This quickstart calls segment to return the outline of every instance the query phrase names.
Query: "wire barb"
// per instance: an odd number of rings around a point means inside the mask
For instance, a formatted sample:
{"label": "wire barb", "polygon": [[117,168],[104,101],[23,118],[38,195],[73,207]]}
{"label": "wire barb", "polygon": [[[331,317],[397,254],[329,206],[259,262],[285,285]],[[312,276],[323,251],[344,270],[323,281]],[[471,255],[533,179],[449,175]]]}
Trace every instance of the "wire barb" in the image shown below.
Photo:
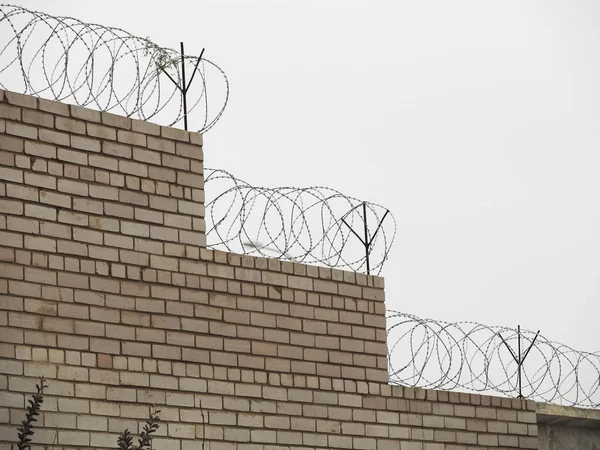
{"label": "wire barb", "polygon": [[[68,103],[171,126],[189,122],[191,127],[198,132],[205,132],[215,125],[223,113],[229,97],[229,84],[224,71],[211,61],[203,58],[204,49],[199,57],[187,56],[181,52],[159,46],[147,38],[136,37],[121,29],[85,23],[73,18],[52,16],[13,5],[0,4],[0,88]],[[184,84],[184,74],[187,69],[191,75],[189,83]],[[208,97],[208,85],[212,88]],[[200,80],[192,85],[194,78]]]}
{"label": "wire barb", "polygon": [[[319,264],[329,267],[375,274],[379,274],[387,259],[396,234],[396,223],[391,213],[384,207],[347,196],[333,189],[322,187],[297,188],[289,187],[266,188],[253,186],[225,171],[205,168],[207,245],[213,249],[256,256],[280,259],[308,264]],[[365,241],[353,229],[365,228]],[[367,215],[372,219],[367,222],[376,230],[369,230],[366,219]]]}
{"label": "wire barb", "polygon": [[[388,357],[390,383],[394,384],[432,389],[473,391],[532,399],[536,401],[588,408],[600,408],[600,352],[593,353],[575,350],[565,345],[550,341],[537,332],[502,327],[488,326],[472,322],[451,323],[429,319],[422,319],[410,314],[394,311],[387,311]],[[521,354],[521,341],[527,350]],[[515,343],[519,349],[517,354],[514,350]]]}

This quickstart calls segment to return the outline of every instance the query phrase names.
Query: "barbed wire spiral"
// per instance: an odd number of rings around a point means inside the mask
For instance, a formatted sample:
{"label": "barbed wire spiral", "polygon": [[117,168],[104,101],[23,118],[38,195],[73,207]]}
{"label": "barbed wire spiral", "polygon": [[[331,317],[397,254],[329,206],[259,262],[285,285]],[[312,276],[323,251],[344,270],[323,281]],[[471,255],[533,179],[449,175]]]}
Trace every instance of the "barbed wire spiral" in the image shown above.
{"label": "barbed wire spiral", "polygon": [[[523,396],[535,401],[590,408],[600,408],[600,352],[593,353],[575,350],[568,346],[553,342],[533,332],[504,327],[488,326],[471,322],[461,322],[453,323],[419,318],[414,315],[388,310],[388,354],[390,383],[415,387],[448,390],[461,390],[492,393],[510,396],[519,396],[519,369],[517,361],[521,359],[521,391]],[[521,355],[517,352],[521,340]]]}
{"label": "barbed wire spiral", "polygon": [[[201,133],[210,129],[220,118],[228,101],[229,85],[225,72],[214,63],[200,56],[183,56],[180,52],[158,46],[147,38],[137,37],[121,29],[86,23],[67,17],[56,17],[9,4],[0,4],[0,88],[109,112],[169,126],[178,125],[184,118],[184,96],[190,128]],[[184,83],[183,70],[186,71],[189,82]],[[210,83],[210,97],[207,87]]]}
{"label": "barbed wire spiral", "polygon": [[386,261],[396,233],[396,223],[391,213],[382,206],[349,197],[333,189],[322,187],[297,188],[289,187],[266,188],[253,186],[225,171],[205,168],[205,177],[207,236],[207,245],[212,248],[231,252],[286,260],[308,264],[320,264],[324,266],[378,274]]}

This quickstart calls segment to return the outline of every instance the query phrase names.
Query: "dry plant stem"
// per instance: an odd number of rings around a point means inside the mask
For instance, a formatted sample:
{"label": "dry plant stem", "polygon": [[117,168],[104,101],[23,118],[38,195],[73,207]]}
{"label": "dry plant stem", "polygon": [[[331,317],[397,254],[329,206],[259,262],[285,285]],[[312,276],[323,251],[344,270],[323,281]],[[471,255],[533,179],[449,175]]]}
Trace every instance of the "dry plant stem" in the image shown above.
{"label": "dry plant stem", "polygon": [[127,428],[117,437],[117,443],[120,450],[147,450],[152,449],[152,441],[153,437],[152,434],[158,431],[160,418],[159,416],[160,409],[150,413],[150,417],[146,421],[139,438],[137,446],[133,444],[133,435]]}
{"label": "dry plant stem", "polygon": [[43,402],[44,390],[47,386],[44,378],[42,375],[40,378],[39,384],[36,384],[36,392],[28,402],[25,419],[21,423],[21,425],[18,429],[18,440],[17,447],[19,450],[30,449],[31,438],[34,434],[34,422],[37,422],[37,418]]}

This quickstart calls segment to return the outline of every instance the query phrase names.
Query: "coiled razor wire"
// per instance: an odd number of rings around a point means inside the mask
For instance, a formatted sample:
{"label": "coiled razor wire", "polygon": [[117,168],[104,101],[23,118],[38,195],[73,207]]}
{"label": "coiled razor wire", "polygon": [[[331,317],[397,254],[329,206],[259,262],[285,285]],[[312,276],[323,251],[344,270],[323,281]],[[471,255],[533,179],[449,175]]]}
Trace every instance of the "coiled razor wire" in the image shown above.
{"label": "coiled razor wire", "polygon": [[[410,314],[393,311],[387,312],[389,374],[391,383],[406,386],[447,390],[461,390],[501,394],[508,396],[522,396],[536,401],[589,408],[600,408],[600,352],[593,353],[575,350],[568,346],[550,341],[539,334],[519,329],[491,326],[470,322],[451,323],[419,318]],[[519,376],[522,382],[519,387]]]}
{"label": "coiled razor wire", "polygon": [[382,206],[349,197],[333,189],[322,187],[297,188],[289,187],[267,188],[253,186],[222,170],[205,169],[207,245],[214,249],[237,253],[273,258],[369,273],[378,274],[387,258],[396,233],[396,223],[391,213]]}
{"label": "coiled razor wire", "polygon": [[[221,116],[228,100],[229,86],[225,73],[214,63],[200,56],[185,56],[177,51],[161,47],[146,38],[136,37],[120,29],[85,23],[69,17],[56,17],[40,12],[31,11],[18,6],[0,4],[0,88],[69,103],[170,126],[186,120],[195,131],[204,132],[211,128]],[[210,98],[206,87],[211,84]],[[184,80],[187,71],[189,82]]]}

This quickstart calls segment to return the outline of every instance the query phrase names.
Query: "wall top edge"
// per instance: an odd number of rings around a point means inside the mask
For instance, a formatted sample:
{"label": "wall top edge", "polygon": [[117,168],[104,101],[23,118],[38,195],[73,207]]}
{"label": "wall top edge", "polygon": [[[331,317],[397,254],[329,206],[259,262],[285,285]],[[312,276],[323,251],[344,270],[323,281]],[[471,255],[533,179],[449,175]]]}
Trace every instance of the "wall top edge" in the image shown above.
{"label": "wall top edge", "polygon": [[49,100],[39,97],[0,89],[0,103],[7,103],[13,106],[40,111],[81,120],[141,133],[151,136],[155,136],[199,146],[203,146],[203,135],[198,133],[172,127],[164,126],[112,113],[60,102]]}
{"label": "wall top edge", "polygon": [[545,403],[537,403],[536,411],[538,418],[538,423],[542,423],[576,427],[595,428],[600,429],[600,410],[583,408]]}
{"label": "wall top edge", "polygon": [[[367,288],[371,288],[381,290],[385,288],[384,278],[380,276],[366,274],[319,266],[276,259],[253,256],[228,252],[206,248],[202,248],[200,254],[200,260],[230,266],[241,269],[253,269],[271,272],[278,272],[290,276],[303,277],[307,277],[320,280],[358,285]],[[372,300],[383,300],[383,296],[375,295]]]}

